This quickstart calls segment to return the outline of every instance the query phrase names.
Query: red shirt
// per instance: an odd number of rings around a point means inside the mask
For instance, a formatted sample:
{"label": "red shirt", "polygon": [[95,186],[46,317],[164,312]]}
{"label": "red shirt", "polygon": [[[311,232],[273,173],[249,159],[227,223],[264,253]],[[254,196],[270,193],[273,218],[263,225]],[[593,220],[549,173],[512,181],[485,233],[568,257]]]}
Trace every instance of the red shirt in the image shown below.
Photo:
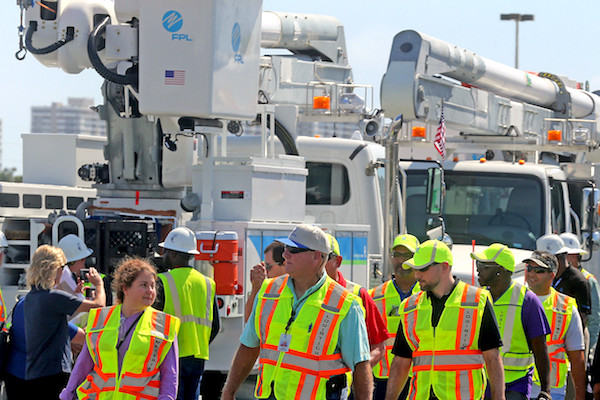
{"label": "red shirt", "polygon": [[[369,295],[367,291],[364,287],[361,287],[359,293],[362,300],[365,311],[365,319],[369,342],[371,346],[376,345],[388,339],[389,335],[386,325],[381,315],[378,311],[373,299]],[[337,282],[344,287],[347,287],[347,282],[339,270]]]}

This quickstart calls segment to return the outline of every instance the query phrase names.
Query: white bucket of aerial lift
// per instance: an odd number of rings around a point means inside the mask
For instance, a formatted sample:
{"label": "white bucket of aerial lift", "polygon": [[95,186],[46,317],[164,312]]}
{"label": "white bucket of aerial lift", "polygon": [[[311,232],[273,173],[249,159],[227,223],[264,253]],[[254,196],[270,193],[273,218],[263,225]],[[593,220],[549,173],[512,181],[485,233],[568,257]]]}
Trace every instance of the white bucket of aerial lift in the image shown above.
{"label": "white bucket of aerial lift", "polygon": [[142,114],[184,116],[206,118],[250,119],[256,118],[261,28],[261,0],[246,0],[242,2],[233,0],[194,1],[184,0],[143,1],[133,0],[117,0],[115,6],[119,16],[139,18],[139,107]]}
{"label": "white bucket of aerial lift", "polygon": [[84,241],[77,236],[73,234],[69,234],[60,239],[57,246],[62,249],[64,253],[68,263],[69,263],[84,259],[90,256],[93,252],[93,250],[88,248]]}
{"label": "white bucket of aerial lift", "polygon": [[[62,68],[66,73],[76,74],[87,68],[91,67],[87,51],[87,44],[89,35],[94,27],[94,20],[96,16],[110,15],[112,24],[117,23],[112,0],[62,0],[54,2],[50,1],[46,3],[56,3],[56,13],[47,9],[52,7],[42,7],[41,2],[32,2],[33,6],[27,8],[25,15],[26,22],[25,28],[29,27],[31,21],[37,22],[37,28],[32,37],[32,45],[37,49],[43,48],[65,38],[68,27],[74,27],[74,39],[61,47],[56,51],[41,55],[33,55],[45,66]],[[100,51],[99,56],[103,58],[104,51]]]}
{"label": "white bucket of aerial lift", "polygon": [[192,255],[200,254],[197,250],[197,246],[196,237],[193,231],[186,227],[177,227],[169,232],[164,242],[158,244],[161,247],[171,250]]}

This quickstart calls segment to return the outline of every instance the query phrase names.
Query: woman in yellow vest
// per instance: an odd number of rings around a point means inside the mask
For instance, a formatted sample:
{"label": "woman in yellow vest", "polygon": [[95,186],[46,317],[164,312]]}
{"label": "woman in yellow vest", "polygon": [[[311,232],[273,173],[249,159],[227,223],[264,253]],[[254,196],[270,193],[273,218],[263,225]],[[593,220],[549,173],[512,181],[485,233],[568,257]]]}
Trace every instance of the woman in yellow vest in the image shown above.
{"label": "woman in yellow vest", "polygon": [[156,295],[155,286],[157,275],[153,266],[146,261],[139,259],[128,259],[120,264],[114,274],[113,287],[117,294],[118,304],[111,307],[100,308],[90,311],[86,332],[86,344],[77,361],[67,386],[60,395],[61,400],[82,399],[117,399],[121,400],[148,399],[175,399],[177,394],[178,359],[177,338],[180,322],[178,318],[158,311],[152,308]]}

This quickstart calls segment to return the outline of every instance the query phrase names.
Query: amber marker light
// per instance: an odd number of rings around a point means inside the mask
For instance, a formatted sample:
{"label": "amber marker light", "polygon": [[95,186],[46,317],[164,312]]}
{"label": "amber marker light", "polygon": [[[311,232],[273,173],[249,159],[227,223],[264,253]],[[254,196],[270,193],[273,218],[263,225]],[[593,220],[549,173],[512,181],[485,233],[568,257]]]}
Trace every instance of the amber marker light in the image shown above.
{"label": "amber marker light", "polygon": [[416,126],[412,127],[412,138],[415,139],[425,139],[426,137],[426,128],[421,126]]}
{"label": "amber marker light", "polygon": [[330,108],[330,97],[328,96],[315,96],[313,99],[313,109],[320,109],[329,110]]}
{"label": "amber marker light", "polygon": [[562,131],[560,130],[548,130],[547,133],[547,137],[548,141],[559,142],[562,140]]}

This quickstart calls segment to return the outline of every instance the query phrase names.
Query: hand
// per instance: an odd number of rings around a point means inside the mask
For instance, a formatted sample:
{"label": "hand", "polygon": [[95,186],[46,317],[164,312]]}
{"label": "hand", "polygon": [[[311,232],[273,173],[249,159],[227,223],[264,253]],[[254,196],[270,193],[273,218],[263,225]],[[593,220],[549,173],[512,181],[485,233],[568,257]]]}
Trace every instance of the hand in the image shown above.
{"label": "hand", "polygon": [[251,271],[250,274],[251,281],[253,290],[258,290],[261,286],[263,282],[266,278],[267,274],[265,266],[261,263],[254,266]]}
{"label": "hand", "polygon": [[552,398],[550,394],[546,392],[542,391],[538,394],[537,400],[552,400]]}
{"label": "hand", "polygon": [[90,283],[97,287],[103,287],[103,281],[100,275],[96,269],[92,267],[91,267],[87,276]]}
{"label": "hand", "polygon": [[83,293],[83,288],[84,282],[80,280],[82,279],[77,278],[77,286],[75,290],[75,293]]}

